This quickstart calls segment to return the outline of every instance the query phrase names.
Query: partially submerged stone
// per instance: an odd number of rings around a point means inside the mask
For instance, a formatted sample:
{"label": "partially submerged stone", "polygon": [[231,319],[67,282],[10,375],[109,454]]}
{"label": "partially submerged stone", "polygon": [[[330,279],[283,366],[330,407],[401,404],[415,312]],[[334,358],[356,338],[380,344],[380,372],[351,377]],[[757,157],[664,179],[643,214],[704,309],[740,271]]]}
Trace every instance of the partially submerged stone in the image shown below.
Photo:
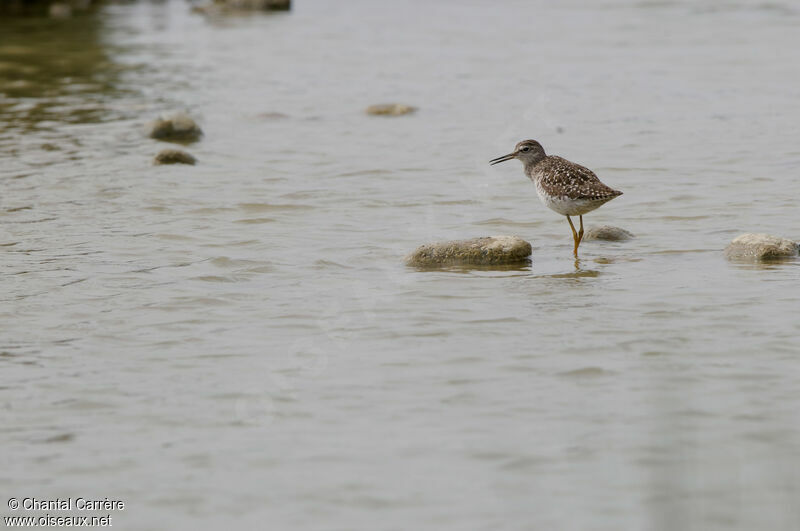
{"label": "partially submerged stone", "polygon": [[766,234],[754,233],[746,233],[736,237],[724,250],[726,258],[731,259],[760,260],[773,260],[798,256],[798,243],[790,240]]}
{"label": "partially submerged stone", "polygon": [[593,227],[586,230],[584,235],[583,240],[623,241],[628,240],[634,237],[634,234],[624,229],[617,227],[606,225]]}
{"label": "partially submerged stone", "polygon": [[166,115],[163,115],[148,125],[148,133],[151,138],[162,140],[182,142],[190,142],[198,140],[203,134],[202,130],[190,116],[183,112],[177,112]]}
{"label": "partially submerged stone", "polygon": [[485,237],[462,240],[439,242],[423,245],[406,257],[406,265],[421,267],[431,267],[453,265],[497,265],[519,263],[526,261],[532,252],[531,244],[520,237],[501,235],[499,236]]}
{"label": "partially submerged stone", "polygon": [[196,158],[190,154],[184,151],[175,149],[164,149],[155,156],[154,160],[154,164],[158,165],[171,164],[185,164],[194,165],[196,162]]}
{"label": "partially submerged stone", "polygon": [[416,107],[396,103],[392,104],[378,104],[369,106],[366,110],[367,114],[374,115],[398,116],[412,113],[416,111]]}

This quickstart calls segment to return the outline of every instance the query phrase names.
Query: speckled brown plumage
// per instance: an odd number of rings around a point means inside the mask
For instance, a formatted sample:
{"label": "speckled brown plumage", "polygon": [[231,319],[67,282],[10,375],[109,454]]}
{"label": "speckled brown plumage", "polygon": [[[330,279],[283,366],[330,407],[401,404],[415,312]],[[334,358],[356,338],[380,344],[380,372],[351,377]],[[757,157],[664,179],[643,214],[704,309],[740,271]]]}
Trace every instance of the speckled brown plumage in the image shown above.
{"label": "speckled brown plumage", "polygon": [[583,166],[576,164],[557,156],[548,156],[525,171],[528,175],[547,195],[572,199],[580,199],[606,202],[622,194],[622,192],[611,188],[601,182],[594,172]]}

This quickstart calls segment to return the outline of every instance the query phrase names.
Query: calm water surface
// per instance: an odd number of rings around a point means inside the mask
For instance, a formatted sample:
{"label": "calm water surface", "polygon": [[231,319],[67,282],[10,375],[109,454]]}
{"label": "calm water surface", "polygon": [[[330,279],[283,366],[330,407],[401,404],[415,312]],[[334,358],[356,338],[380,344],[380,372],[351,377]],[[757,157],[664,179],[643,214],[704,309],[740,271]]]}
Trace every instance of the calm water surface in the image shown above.
{"label": "calm water surface", "polygon": [[[127,502],[113,524],[122,529],[222,529],[800,529],[800,340],[798,261],[759,266],[726,262],[720,250],[740,232],[764,232],[800,239],[800,11],[794,2],[477,2],[297,2],[294,13],[205,19],[182,2],[116,4],[74,20],[6,19],[0,20],[0,296],[1,494],[5,497],[105,496]],[[571,256],[572,238],[564,219],[541,206],[517,162],[490,168],[487,163],[524,138],[537,138],[549,151],[588,166],[625,194],[587,217],[587,224],[621,225],[639,237],[627,243],[585,243],[577,267]],[[425,241],[513,233],[534,243],[532,264],[512,270],[416,271],[401,264],[403,255]],[[185,108],[200,121],[207,135],[188,149],[201,161],[194,167],[153,167],[152,156],[167,145],[144,137],[144,124],[161,112]],[[363,108],[387,100],[418,105],[418,114],[399,118],[368,117]]]}

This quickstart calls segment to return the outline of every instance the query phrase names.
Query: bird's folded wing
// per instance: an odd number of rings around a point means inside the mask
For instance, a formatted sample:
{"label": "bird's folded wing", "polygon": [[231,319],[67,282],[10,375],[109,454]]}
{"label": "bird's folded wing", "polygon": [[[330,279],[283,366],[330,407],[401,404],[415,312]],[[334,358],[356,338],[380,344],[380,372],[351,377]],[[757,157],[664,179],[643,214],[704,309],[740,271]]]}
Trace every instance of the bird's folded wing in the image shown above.
{"label": "bird's folded wing", "polygon": [[541,163],[537,170],[541,172],[540,184],[549,195],[558,196],[564,196],[574,199],[581,199],[596,200],[609,199],[622,194],[602,183],[594,172],[585,167],[556,156],[551,156]]}

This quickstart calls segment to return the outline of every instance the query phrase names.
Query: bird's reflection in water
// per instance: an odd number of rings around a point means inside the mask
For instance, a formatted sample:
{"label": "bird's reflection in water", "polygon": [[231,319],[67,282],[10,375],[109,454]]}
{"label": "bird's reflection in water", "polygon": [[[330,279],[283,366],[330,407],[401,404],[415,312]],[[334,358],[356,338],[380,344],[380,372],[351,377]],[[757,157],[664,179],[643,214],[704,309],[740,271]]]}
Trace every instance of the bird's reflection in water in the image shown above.
{"label": "bird's reflection in water", "polygon": [[572,278],[576,279],[581,278],[592,278],[600,276],[600,272],[596,270],[581,269],[579,265],[579,261],[577,259],[575,262],[575,272],[559,273],[543,275],[548,278]]}

